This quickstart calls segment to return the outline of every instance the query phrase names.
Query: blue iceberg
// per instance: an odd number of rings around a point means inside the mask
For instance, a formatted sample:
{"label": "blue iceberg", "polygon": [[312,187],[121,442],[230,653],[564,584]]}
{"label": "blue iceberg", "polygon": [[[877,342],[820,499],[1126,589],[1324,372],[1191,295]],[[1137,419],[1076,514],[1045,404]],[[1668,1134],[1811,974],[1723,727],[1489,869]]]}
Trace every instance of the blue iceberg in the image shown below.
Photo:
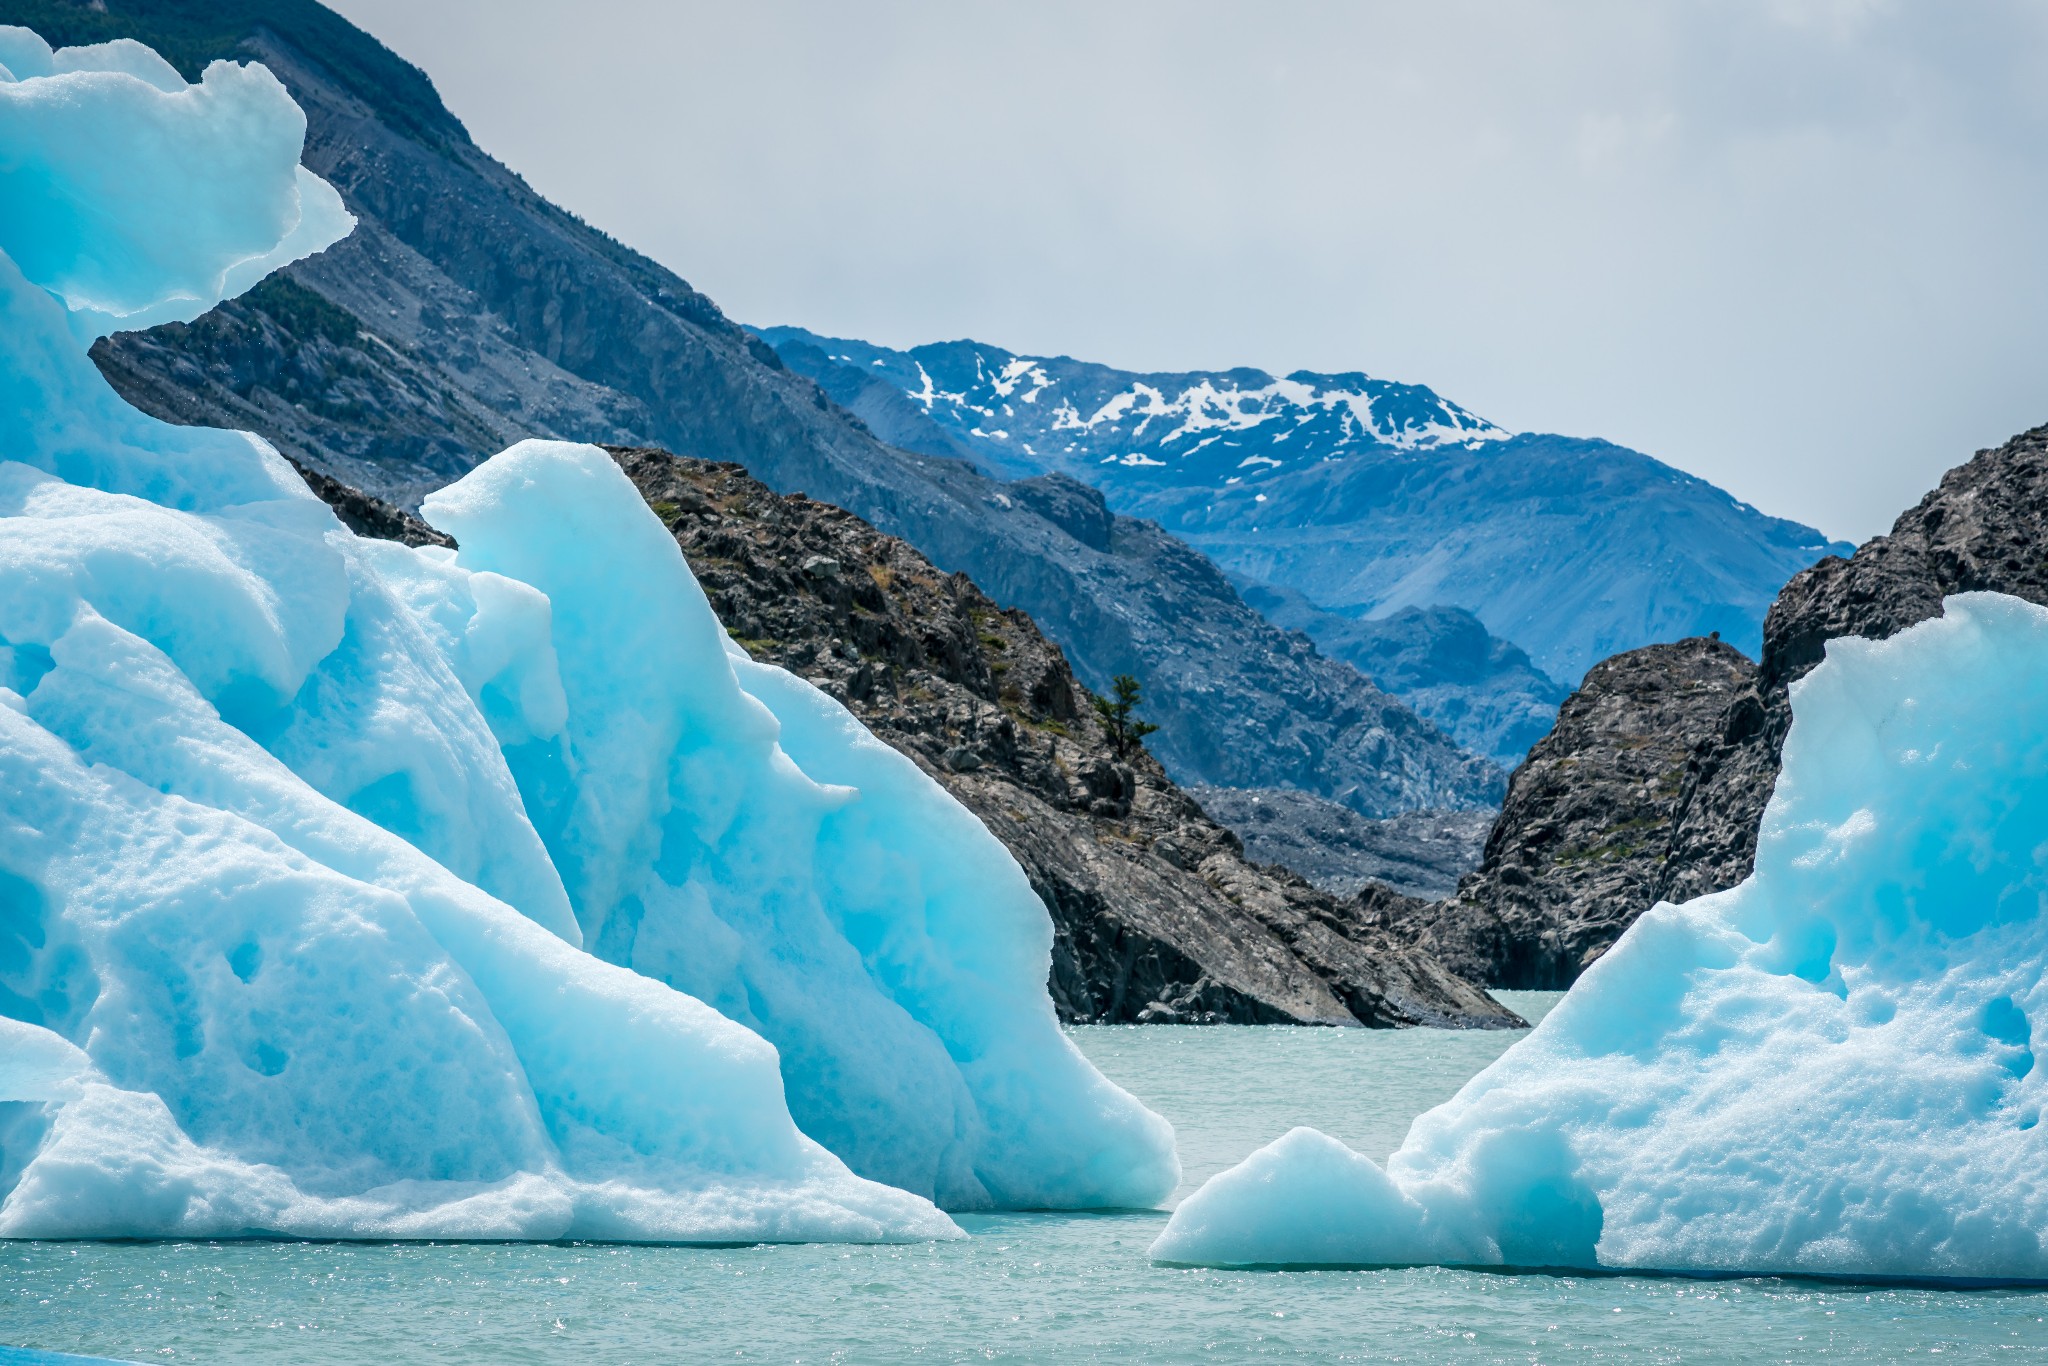
{"label": "blue iceberg", "polygon": [[937,1206],[1154,1204],[1178,1181],[1170,1128],[1091,1068],[1059,1033],[1045,989],[1051,927],[1014,861],[941,790],[802,681],[736,658],[672,540],[600,449],[525,442],[435,497],[427,511],[461,539],[460,553],[355,538],[259,437],[158,423],[121,403],[83,353],[104,332],[190,317],[351,230],[335,192],[299,165],[304,118],[264,68],[216,62],[195,85],[134,42],[52,51],[26,29],[0,27],[0,1236],[214,1236],[890,1240],[959,1236]]}
{"label": "blue iceberg", "polygon": [[1318,1133],[1299,1129],[1210,1181],[1178,1208],[1151,1253],[1164,1262],[1237,1265],[1458,1264],[1959,1279],[2048,1279],[2048,1073],[2035,1064],[2048,1036],[2048,609],[1997,594],[1949,598],[1944,615],[1883,642],[1841,638],[1793,693],[1794,717],[1751,877],[1737,888],[1645,914],[1535,1029],[1446,1103],[1420,1117],[1384,1168]]}

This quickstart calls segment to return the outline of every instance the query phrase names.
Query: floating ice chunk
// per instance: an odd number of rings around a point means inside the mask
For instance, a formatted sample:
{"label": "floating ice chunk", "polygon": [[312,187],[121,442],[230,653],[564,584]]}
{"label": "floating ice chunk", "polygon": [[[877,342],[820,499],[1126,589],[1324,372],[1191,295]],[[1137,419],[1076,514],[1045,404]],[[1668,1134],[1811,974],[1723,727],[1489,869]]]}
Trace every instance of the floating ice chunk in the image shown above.
{"label": "floating ice chunk", "polygon": [[6,69],[5,79],[10,81],[50,75],[54,69],[53,52],[45,42],[31,30],[18,26],[0,25],[0,65]]}
{"label": "floating ice chunk", "polygon": [[[1053,934],[1045,910],[1012,856],[979,821],[906,757],[872,735],[837,701],[786,670],[754,662],[728,640],[740,684],[776,714],[782,747],[811,779],[855,790],[858,798],[825,813],[818,834],[818,859],[831,874],[819,887],[826,913],[855,946],[873,986],[936,1037],[964,1083],[981,1131],[966,1157],[988,1199],[1004,1207],[1153,1207],[1180,1183],[1171,1127],[1097,1072],[1059,1028],[1046,990]],[[907,1138],[909,1113],[882,1123],[847,1101],[845,1078],[864,1068],[878,1090],[909,1060],[861,1053],[827,1025],[823,1048],[809,1042],[815,1072],[784,1071],[800,1124],[871,1176]],[[789,1054],[787,1021],[764,1021],[764,1032]]]}
{"label": "floating ice chunk", "polygon": [[48,71],[40,74],[58,74],[76,72],[118,73],[132,76],[163,92],[174,94],[184,92],[190,86],[171,64],[147,45],[132,39],[122,38],[99,44],[70,47],[52,53]]}
{"label": "floating ice chunk", "polygon": [[[285,237],[267,252],[240,260],[227,267],[220,286],[224,297],[237,297],[277,269],[322,250],[352,231],[355,221],[332,186],[302,166],[296,169],[297,215]],[[119,326],[132,329],[137,323],[124,319]]]}
{"label": "floating ice chunk", "polygon": [[[200,513],[238,506],[241,519],[291,520],[302,532],[337,525],[265,442],[249,434],[163,424],[125,405],[82,353],[92,338],[108,330],[196,316],[274,267],[338,241],[353,225],[334,191],[298,165],[304,118],[281,85],[262,67],[215,62],[199,85],[166,90],[119,67],[144,65],[121,44],[52,53],[30,30],[0,25],[0,61],[16,79],[0,81],[0,339],[0,458],[32,466],[74,484]],[[251,504],[283,504],[254,514]]]}
{"label": "floating ice chunk", "polygon": [[[41,289],[0,254],[0,1092],[13,1101],[0,1116],[0,1236],[211,1235],[890,1239],[958,1236],[950,1221],[917,1196],[858,1178],[790,1120],[773,1047],[696,1000],[579,951],[568,901],[491,734],[431,628],[273,451],[244,435],[168,427],[124,408],[90,366],[58,296],[79,280],[124,311],[187,292],[202,307],[241,260],[276,258],[280,241],[313,242],[296,210],[298,113],[266,73],[216,65],[202,87],[169,89],[107,66],[149,67],[128,50],[55,54],[50,73],[0,85],[0,157],[14,174],[0,176],[0,236],[39,260]],[[477,581],[479,630],[454,656],[486,690],[509,678],[528,724],[560,724],[545,670],[511,667],[542,600],[529,589]],[[39,49],[9,29],[7,53],[29,70]]]}
{"label": "floating ice chunk", "polygon": [[1233,1265],[1381,1265],[1414,1261],[1431,1240],[1424,1234],[1425,1210],[1403,1193],[1377,1164],[1313,1128],[1297,1127],[1230,1170],[1231,1181],[1213,1180],[1187,1202],[1152,1248],[1152,1257],[1164,1261],[1218,1261]]}
{"label": "floating ice chunk", "polygon": [[5,985],[30,1022],[78,1038],[108,1086],[14,1123],[0,1150],[26,1168],[0,1208],[0,1236],[204,1236],[264,1231],[317,1236],[796,1238],[946,1236],[951,1224],[916,1197],[861,1180],[796,1130],[784,1109],[773,1049],[694,1000],[577,951],[369,822],[333,806],[243,734],[219,720],[164,654],[87,610],[56,643],[24,714],[0,709],[0,782],[10,819],[0,836],[10,923],[31,926],[38,950]]}
{"label": "floating ice chunk", "polygon": [[1826,661],[1794,688],[1794,719],[1751,878],[1735,889],[1645,914],[1536,1029],[1443,1105],[1419,1118],[1382,1175],[1296,1133],[1218,1176],[1180,1206],[1153,1250],[1163,1260],[1206,1263],[1447,1262],[1906,1277],[2048,1279],[2048,1071],[2036,1066],[2048,1026],[2048,610],[1995,594],[1951,597],[1942,616],[1885,641],[1831,640]]}

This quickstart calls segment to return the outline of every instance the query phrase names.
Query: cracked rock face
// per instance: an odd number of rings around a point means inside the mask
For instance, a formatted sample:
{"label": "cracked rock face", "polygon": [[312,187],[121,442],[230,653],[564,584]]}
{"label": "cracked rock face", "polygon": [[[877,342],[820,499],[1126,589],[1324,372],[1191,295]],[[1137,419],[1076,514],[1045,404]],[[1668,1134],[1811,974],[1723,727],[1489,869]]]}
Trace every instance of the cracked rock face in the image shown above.
{"label": "cracked rock face", "polygon": [[617,448],[614,455],[673,533],[729,633],[757,659],[792,670],[839,698],[880,738],[908,756],[979,816],[1019,861],[1050,912],[1056,934],[1050,988],[1061,1017],[1070,1021],[1294,1023],[1508,1027],[1517,1017],[1421,951],[1390,936],[1370,909],[1319,890],[1289,872],[1247,863],[1237,836],[1211,820],[1142,749],[1118,760],[1063,654],[1021,611],[1001,609],[964,575],[943,573],[908,545],[839,508],[798,495],[780,497],[736,465],[687,460],[653,449]]}
{"label": "cracked rock face", "polygon": [[1760,822],[1778,776],[1780,752],[1791,721],[1790,686],[1822,660],[1827,640],[1847,635],[1882,639],[1939,614],[1944,596],[1987,589],[2048,605],[2048,427],[2032,429],[1948,472],[1937,488],[1849,558],[1830,557],[1791,579],[1766,616],[1762,660],[1756,666],[1717,642],[1692,640],[1629,652],[1599,664],[1564,706],[1557,727],[1515,775],[1481,867],[1446,903],[1397,901],[1386,910],[1391,925],[1468,977],[1505,987],[1566,986],[1640,914],[1661,899],[1678,902],[1737,885],[1752,871]]}

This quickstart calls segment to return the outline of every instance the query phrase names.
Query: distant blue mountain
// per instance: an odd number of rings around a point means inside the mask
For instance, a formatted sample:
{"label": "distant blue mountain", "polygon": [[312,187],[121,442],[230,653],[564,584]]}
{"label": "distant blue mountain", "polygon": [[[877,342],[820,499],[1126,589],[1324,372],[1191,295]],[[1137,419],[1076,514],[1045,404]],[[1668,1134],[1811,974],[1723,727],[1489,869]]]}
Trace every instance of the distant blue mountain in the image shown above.
{"label": "distant blue mountain", "polygon": [[[1828,553],[1848,553],[1810,527],[1764,514],[1704,481],[1608,441],[1508,432],[1426,388],[1353,373],[1272,375],[1256,369],[1146,374],[1059,357],[1024,356],[969,340],[898,350],[777,326],[758,334],[892,445],[966,459],[1007,478],[1061,472],[1100,488],[1115,511],[1152,519],[1208,554],[1243,584],[1292,591],[1330,617],[1377,621],[1411,608],[1462,607],[1496,636],[1520,646],[1547,676],[1572,684],[1598,659],[1645,644],[1714,632],[1754,656],[1765,611],[1787,578]],[[1348,658],[1343,642],[1304,615],[1304,627],[1334,654]]]}

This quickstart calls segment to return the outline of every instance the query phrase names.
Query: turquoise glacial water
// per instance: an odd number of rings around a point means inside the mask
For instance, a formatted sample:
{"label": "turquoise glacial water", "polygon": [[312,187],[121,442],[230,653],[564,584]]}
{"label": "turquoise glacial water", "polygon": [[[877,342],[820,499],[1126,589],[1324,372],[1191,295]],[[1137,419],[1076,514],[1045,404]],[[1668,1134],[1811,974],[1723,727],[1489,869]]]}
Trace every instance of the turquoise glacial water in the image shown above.
{"label": "turquoise glacial water", "polygon": [[[1838,1358],[2048,1359],[2048,1292],[1860,1286],[1795,1281],[1509,1275],[1427,1269],[1374,1272],[1225,1272],[1152,1267],[1144,1254],[1166,1216],[1149,1213],[963,1216],[968,1242],[885,1248],[767,1247],[701,1249],[579,1245],[155,1244],[0,1243],[0,1343],[153,1362],[441,1363],[964,1360],[1174,1362],[1215,1359],[1442,1361],[1757,1361]],[[1397,1146],[1412,1116],[1447,1097],[1516,1037],[1502,1034],[1247,1028],[1112,1027],[1074,1030],[1077,1042],[1106,1072],[1175,1122],[1190,1188],[1296,1123],[1313,1124],[1378,1157]],[[1555,997],[1509,994],[1524,1014],[1539,1014]]]}

